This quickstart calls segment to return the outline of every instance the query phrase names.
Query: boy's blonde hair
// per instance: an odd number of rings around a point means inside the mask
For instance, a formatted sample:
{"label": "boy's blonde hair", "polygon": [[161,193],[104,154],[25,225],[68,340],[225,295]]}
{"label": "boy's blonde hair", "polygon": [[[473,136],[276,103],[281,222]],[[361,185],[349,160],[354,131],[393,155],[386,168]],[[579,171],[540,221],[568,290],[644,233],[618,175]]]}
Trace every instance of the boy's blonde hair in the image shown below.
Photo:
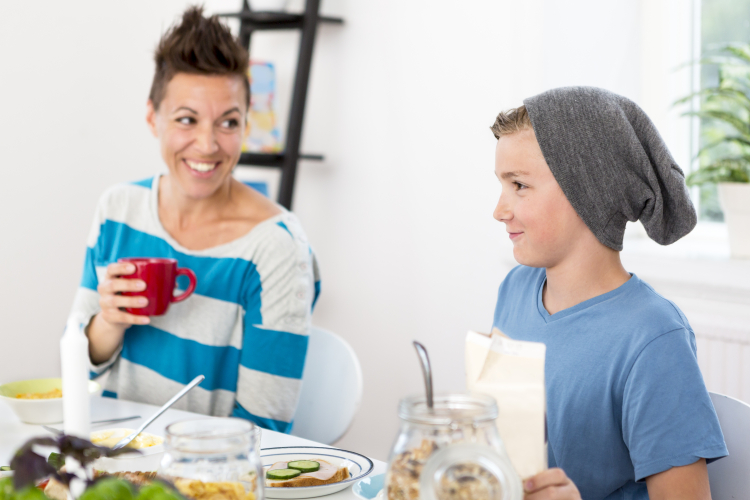
{"label": "boy's blonde hair", "polygon": [[504,135],[508,135],[529,129],[533,129],[530,117],[526,109],[525,105],[521,105],[520,107],[501,112],[498,115],[494,123],[490,128],[497,140]]}

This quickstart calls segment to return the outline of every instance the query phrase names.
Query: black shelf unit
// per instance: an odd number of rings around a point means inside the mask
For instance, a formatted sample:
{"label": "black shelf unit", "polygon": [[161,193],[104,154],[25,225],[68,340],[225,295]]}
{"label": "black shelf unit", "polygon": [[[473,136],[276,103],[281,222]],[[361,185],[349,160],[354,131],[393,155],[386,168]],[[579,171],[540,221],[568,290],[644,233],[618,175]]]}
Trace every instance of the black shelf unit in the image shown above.
{"label": "black shelf unit", "polygon": [[220,14],[220,16],[240,19],[240,30],[239,37],[240,43],[250,51],[251,35],[256,31],[279,30],[301,30],[298,59],[285,138],[285,147],[283,152],[274,154],[250,153],[242,153],[238,164],[281,169],[281,178],[277,202],[286,208],[291,209],[298,163],[300,159],[323,160],[323,155],[303,154],[299,152],[312,57],[318,23],[343,24],[343,19],[323,16],[319,15],[320,0],[306,0],[304,11],[300,14],[281,12],[271,12],[253,11],[247,1],[243,0],[242,10],[238,13]]}

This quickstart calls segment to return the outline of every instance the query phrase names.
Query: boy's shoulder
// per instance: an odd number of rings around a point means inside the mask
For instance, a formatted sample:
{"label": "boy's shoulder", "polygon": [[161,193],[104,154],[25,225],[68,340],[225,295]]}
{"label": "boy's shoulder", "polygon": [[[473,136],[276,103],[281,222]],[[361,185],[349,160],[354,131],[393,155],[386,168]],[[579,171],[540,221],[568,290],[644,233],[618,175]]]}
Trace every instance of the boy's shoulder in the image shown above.
{"label": "boy's shoulder", "polygon": [[692,333],[692,329],[686,317],[676,304],[660,294],[650,285],[641,279],[634,273],[631,279],[634,283],[629,293],[622,294],[622,306],[631,312],[633,318],[643,323],[645,328],[654,325],[660,325],[659,330],[663,333],[683,328]]}

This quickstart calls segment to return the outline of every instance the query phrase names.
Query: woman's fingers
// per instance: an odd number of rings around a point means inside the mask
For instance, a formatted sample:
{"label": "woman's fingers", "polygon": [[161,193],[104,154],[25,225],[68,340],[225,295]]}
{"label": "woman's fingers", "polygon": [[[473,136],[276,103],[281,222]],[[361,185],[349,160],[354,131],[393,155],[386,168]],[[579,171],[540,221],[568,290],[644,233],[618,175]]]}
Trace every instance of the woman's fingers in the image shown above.
{"label": "woman's fingers", "polygon": [[150,319],[148,316],[136,315],[125,312],[118,309],[114,309],[110,308],[106,309],[102,308],[102,310],[99,314],[101,315],[102,319],[111,324],[116,325],[123,325],[146,324],[150,323]]}
{"label": "woman's fingers", "polygon": [[525,500],[557,500],[580,499],[580,495],[575,485],[567,476],[562,469],[556,468],[552,468],[525,480],[523,484],[525,492]]}
{"label": "woman's fingers", "polygon": [[146,286],[144,280],[123,278],[119,277],[132,274],[135,270],[135,266],[131,263],[113,263],[108,266],[106,278],[100,283],[97,289],[100,295],[101,318],[108,323],[115,325],[149,324],[150,320],[147,316],[136,315],[125,312],[123,308],[142,308],[149,304],[147,297],[121,295],[122,292],[137,292],[145,290]]}
{"label": "woman's fingers", "polygon": [[109,294],[113,294],[121,292],[137,292],[145,290],[146,284],[143,280],[135,279],[109,278],[100,283],[98,290],[100,295]]}
{"label": "woman's fingers", "polygon": [[146,297],[134,296],[128,296],[108,294],[102,294],[100,298],[100,305],[102,309],[109,308],[115,309],[126,308],[142,308],[148,305],[148,300]]}
{"label": "woman's fingers", "polygon": [[135,265],[131,263],[116,263],[111,264],[107,266],[107,277],[111,278],[133,274],[136,269]]}

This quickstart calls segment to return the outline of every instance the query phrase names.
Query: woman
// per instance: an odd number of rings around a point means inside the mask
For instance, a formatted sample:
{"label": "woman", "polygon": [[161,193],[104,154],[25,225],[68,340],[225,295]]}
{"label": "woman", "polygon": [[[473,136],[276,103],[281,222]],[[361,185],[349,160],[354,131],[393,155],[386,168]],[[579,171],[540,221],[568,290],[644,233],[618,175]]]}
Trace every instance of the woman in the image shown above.
{"label": "woman", "polygon": [[[231,177],[249,129],[246,119],[249,105],[248,55],[216,17],[204,18],[200,7],[186,10],[180,23],[163,36],[155,53],[156,69],[147,106],[147,124],[158,141],[169,174],[109,189],[100,200],[90,236],[82,282],[72,312],[85,321],[93,373],[111,370],[104,395],[161,405],[196,375],[204,374],[207,378],[177,405],[202,414],[243,417],[272,430],[288,432],[294,415],[306,353],[311,311],[319,290],[315,257],[295,216]],[[125,313],[124,308],[140,308],[148,302],[145,297],[123,296],[120,292],[144,290],[144,281],[125,278],[135,270],[133,264],[116,262],[122,257],[169,257],[197,273],[197,291],[184,302],[173,304],[164,316],[150,317]]]}

